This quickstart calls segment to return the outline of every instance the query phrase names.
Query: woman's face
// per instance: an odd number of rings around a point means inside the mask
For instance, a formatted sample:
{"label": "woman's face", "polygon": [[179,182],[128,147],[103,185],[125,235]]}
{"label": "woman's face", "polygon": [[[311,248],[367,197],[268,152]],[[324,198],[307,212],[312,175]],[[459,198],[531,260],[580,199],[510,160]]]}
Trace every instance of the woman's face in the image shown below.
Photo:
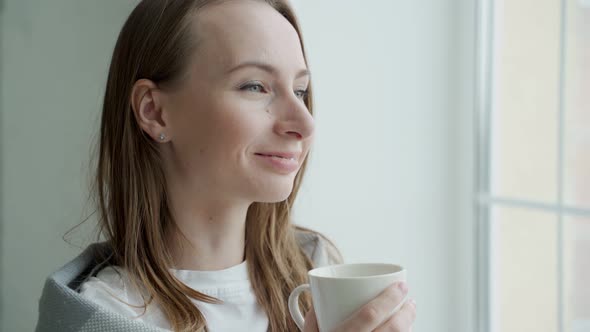
{"label": "woman's face", "polygon": [[164,115],[171,142],[164,145],[167,168],[182,185],[218,198],[254,202],[275,202],[285,200],[291,192],[295,176],[308,153],[314,131],[314,121],[303,101],[309,82],[309,76],[297,33],[287,20],[267,4],[257,1],[226,1],[201,9],[194,24],[198,44],[196,52],[191,57],[186,78],[178,89],[165,95]]}

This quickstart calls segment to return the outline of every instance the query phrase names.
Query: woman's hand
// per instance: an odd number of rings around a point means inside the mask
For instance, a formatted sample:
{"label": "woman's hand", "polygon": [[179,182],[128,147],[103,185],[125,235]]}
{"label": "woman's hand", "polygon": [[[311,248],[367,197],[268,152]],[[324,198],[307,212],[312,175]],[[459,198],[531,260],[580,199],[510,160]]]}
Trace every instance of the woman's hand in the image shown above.
{"label": "woman's hand", "polygon": [[[400,310],[390,317],[390,314],[393,310],[403,299],[407,293],[407,289],[401,289],[398,282],[385,290],[375,298],[366,304],[344,321],[334,332],[411,332],[416,316],[416,310],[415,303],[411,300],[406,301]],[[305,321],[304,332],[318,332],[317,320],[313,308],[306,314]]]}
{"label": "woman's hand", "polygon": [[315,313],[315,311],[312,304],[312,306],[310,309],[306,314],[304,322],[304,327],[303,332],[319,332],[319,330],[317,320]]}

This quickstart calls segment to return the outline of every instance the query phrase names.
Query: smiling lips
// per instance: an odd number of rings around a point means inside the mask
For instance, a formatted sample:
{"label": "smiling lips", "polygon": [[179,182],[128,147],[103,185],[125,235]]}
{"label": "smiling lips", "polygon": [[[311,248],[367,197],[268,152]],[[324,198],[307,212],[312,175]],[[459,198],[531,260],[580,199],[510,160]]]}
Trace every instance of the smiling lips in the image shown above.
{"label": "smiling lips", "polygon": [[267,165],[272,167],[273,169],[282,174],[287,174],[291,173],[295,171],[299,168],[299,164],[298,160],[301,153],[285,152],[263,152],[259,153],[254,154],[262,159],[261,160],[265,161]]}

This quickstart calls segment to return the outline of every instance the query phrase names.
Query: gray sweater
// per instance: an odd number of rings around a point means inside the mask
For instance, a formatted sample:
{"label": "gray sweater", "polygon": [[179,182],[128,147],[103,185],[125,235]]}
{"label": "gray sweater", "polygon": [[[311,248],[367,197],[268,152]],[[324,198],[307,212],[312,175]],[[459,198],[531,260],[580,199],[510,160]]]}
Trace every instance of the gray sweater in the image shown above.
{"label": "gray sweater", "polygon": [[[94,332],[121,331],[130,332],[141,331],[156,332],[165,330],[137,321],[133,321],[122,315],[102,307],[97,304],[82,297],[77,290],[82,282],[91,274],[96,273],[99,254],[109,250],[105,242],[91,244],[81,254],[51,275],[46,279],[39,305],[39,316],[35,332],[72,331]],[[297,241],[316,267],[339,263],[341,259],[336,249],[323,237],[311,232],[297,231]]]}

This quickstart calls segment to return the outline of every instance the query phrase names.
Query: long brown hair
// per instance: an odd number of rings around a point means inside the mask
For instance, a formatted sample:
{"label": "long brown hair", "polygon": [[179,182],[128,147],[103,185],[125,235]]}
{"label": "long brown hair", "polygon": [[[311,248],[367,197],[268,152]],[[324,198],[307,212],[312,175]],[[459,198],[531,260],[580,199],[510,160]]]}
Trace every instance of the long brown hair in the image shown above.
{"label": "long brown hair", "polygon": [[[175,224],[167,201],[166,182],[157,144],[137,124],[129,102],[133,84],[140,79],[148,79],[158,84],[173,83],[181,78],[189,59],[196,47],[191,23],[199,9],[208,4],[220,0],[144,0],[131,12],[120,33],[112,57],[104,98],[98,149],[98,161],[93,187],[97,205],[100,233],[105,236],[112,249],[111,263],[124,268],[135,287],[145,289],[150,298],[144,301],[144,309],[153,301],[160,307],[175,331],[207,330],[204,317],[190,299],[216,304],[218,300],[188,287],[171,274],[172,261],[164,240]],[[249,208],[246,219],[246,257],[252,285],[259,303],[268,316],[270,331],[298,331],[288,312],[287,302],[290,291],[300,284],[305,283],[312,264],[300,248],[295,237],[296,228],[290,221],[290,208],[294,202],[306,168],[307,159],[295,178],[293,191],[286,200],[276,203],[253,203]],[[290,22],[301,38],[299,25],[289,4],[281,0],[261,0],[270,5]],[[310,297],[304,294],[301,304],[302,310],[308,310],[311,304]],[[312,113],[312,96],[310,92],[304,101],[307,107]]]}

